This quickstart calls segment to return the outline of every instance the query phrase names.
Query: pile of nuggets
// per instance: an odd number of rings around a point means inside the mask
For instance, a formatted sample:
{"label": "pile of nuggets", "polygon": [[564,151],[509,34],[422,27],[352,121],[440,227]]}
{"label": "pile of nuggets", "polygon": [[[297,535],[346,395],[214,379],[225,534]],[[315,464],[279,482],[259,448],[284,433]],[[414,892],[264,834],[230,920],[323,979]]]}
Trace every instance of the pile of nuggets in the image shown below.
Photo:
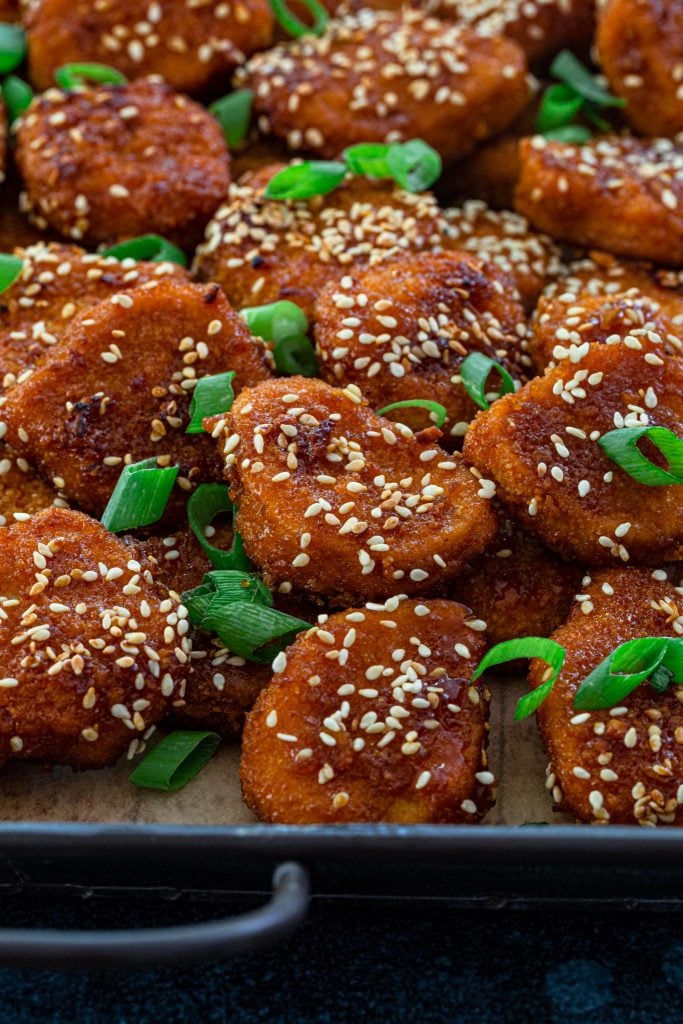
{"label": "pile of nuggets", "polygon": [[[487,760],[490,692],[471,676],[491,644],[525,635],[552,636],[567,650],[565,667],[537,719],[551,760],[546,784],[556,807],[590,823],[683,824],[683,686],[635,691],[621,708],[577,713],[572,700],[583,678],[620,643],[637,636],[683,636],[683,487],[640,485],[609,459],[597,441],[616,427],[660,425],[683,437],[683,24],[679,0],[559,0],[325,1],[332,17],[322,35],[287,39],[264,0],[34,0],[22,9],[34,101],[3,135],[0,246],[23,260],[20,276],[2,295],[0,317],[0,757],[94,769],[140,753],[161,720],[243,736],[241,777],[246,803],[270,822],[479,822],[495,800],[495,780]],[[212,568],[187,522],[187,499],[199,483],[224,481],[235,507],[234,526],[277,606],[312,623],[269,667],[248,663],[193,626],[179,596]],[[409,193],[390,182],[350,175],[327,195],[281,203],[264,195],[269,180],[293,159],[334,159],[352,143],[426,140],[444,159],[438,193]],[[538,83],[561,48],[595,56],[612,92],[628,101],[609,131],[576,145],[532,134]],[[123,467],[148,457],[180,469],[163,520],[132,535],[113,535],[98,522]],[[300,305],[311,325],[320,375],[310,378],[278,374],[270,344],[250,334],[239,310],[284,299]],[[190,400],[200,378],[234,370],[235,404],[198,435],[187,435]],[[253,90],[255,119],[247,142],[232,154],[207,104],[233,87]],[[477,351],[505,368],[516,388],[481,411],[462,382],[461,363]],[[153,232],[183,248],[192,267],[105,255],[108,245]],[[101,62],[123,71],[127,82],[59,89],[53,72],[71,62]],[[436,400],[447,414],[440,430],[423,408],[377,411],[413,399]],[[230,545],[231,525],[215,523],[206,532]],[[541,684],[546,665],[534,662],[530,684]],[[6,21],[21,18],[11,2],[2,7]]]}

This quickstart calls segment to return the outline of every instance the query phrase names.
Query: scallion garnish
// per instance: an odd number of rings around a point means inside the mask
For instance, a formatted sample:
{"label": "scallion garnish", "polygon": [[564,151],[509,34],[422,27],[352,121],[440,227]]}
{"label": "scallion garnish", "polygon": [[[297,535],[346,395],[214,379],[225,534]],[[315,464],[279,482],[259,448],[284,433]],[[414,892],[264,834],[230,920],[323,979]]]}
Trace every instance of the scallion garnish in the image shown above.
{"label": "scallion garnish", "polygon": [[27,54],[27,42],[25,30],[20,26],[10,23],[0,22],[0,75],[5,75],[12,71],[21,64]]}
{"label": "scallion garnish", "polygon": [[208,109],[218,121],[230,149],[234,149],[243,142],[249,130],[251,119],[253,100],[253,91],[249,89],[238,89],[212,103]]}
{"label": "scallion garnish", "polygon": [[313,25],[308,25],[299,19],[289,8],[284,0],[270,0],[271,9],[280,26],[290,35],[295,38],[312,34],[319,36],[323,34],[329,21],[329,15],[325,7],[317,0],[298,0],[303,4],[313,17]]}
{"label": "scallion garnish", "polygon": [[[605,454],[625,472],[639,483],[649,486],[683,485],[683,441],[669,429],[661,426],[645,426],[620,428],[610,431],[598,439],[598,444]],[[661,468],[652,462],[638,447],[639,442],[645,438],[654,445],[670,465],[668,470]]]}
{"label": "scallion garnish", "polygon": [[179,466],[159,467],[156,458],[150,458],[124,467],[101,518],[102,523],[109,531],[114,533],[149,525],[159,520],[163,515],[179,470]]}
{"label": "scallion garnish", "polygon": [[234,506],[228,495],[227,485],[216,483],[205,483],[199,485],[190,497],[187,506],[188,522],[200,545],[214,568],[226,570],[248,570],[252,567],[250,561],[244,550],[241,537],[237,531],[233,529],[233,538],[230,550],[219,548],[210,543],[206,535],[206,531],[216,517],[223,512],[232,515],[234,511]]}
{"label": "scallion garnish", "polygon": [[377,411],[379,415],[386,416],[387,413],[398,409],[409,408],[418,408],[427,409],[430,413],[430,418],[436,427],[441,429],[447,417],[447,410],[442,404],[435,401],[424,399],[414,399],[395,402]]}
{"label": "scallion garnish", "polygon": [[541,685],[519,699],[514,715],[515,720],[521,720],[532,714],[548,696],[563,666],[565,658],[565,650],[560,644],[548,638],[534,637],[524,637],[503,642],[496,645],[488,652],[479,664],[472,677],[473,682],[490,667],[519,659],[539,658],[547,663],[548,667],[545,678]]}
{"label": "scallion garnish", "polygon": [[265,340],[273,343],[273,355],[276,367],[280,373],[310,377],[316,376],[318,368],[314,350],[307,335],[308,321],[302,309],[287,299],[261,306],[244,308],[239,312],[252,333]]}
{"label": "scallion garnish", "polygon": [[153,262],[173,262],[185,267],[187,260],[182,250],[166,239],[156,234],[147,234],[119,243],[104,250],[102,254],[106,256],[112,256],[119,260],[132,259]]}
{"label": "scallion garnish", "polygon": [[23,260],[12,254],[4,253],[0,253],[0,294],[8,289],[19,277],[23,269],[24,264]]}
{"label": "scallion garnish", "polygon": [[347,165],[339,161],[305,161],[285,168],[272,177],[266,187],[264,194],[267,199],[276,200],[304,200],[314,196],[328,194],[340,185],[347,173]]}
{"label": "scallion garnish", "polygon": [[121,85],[127,82],[126,76],[116,69],[107,65],[96,63],[71,63],[58,68],[54,73],[55,81],[59,87],[65,90],[72,90],[89,87],[91,85]]}
{"label": "scallion garnish", "polygon": [[342,155],[349,171],[356,175],[374,178],[387,178],[391,176],[387,162],[387,154],[391,144],[383,143],[360,143],[347,148]]}
{"label": "scallion garnish", "polygon": [[575,90],[563,83],[558,83],[547,88],[543,95],[536,121],[536,129],[540,132],[545,133],[552,129],[569,125],[584,105],[584,97],[578,94]]}
{"label": "scallion garnish", "polygon": [[574,145],[583,145],[589,141],[592,137],[590,130],[585,125],[575,124],[571,124],[562,126],[544,132],[544,136],[549,140]]}
{"label": "scallion garnish", "polygon": [[395,143],[390,146],[386,157],[391,177],[400,187],[409,192],[415,193],[424,191],[437,181],[441,173],[442,167],[442,161],[439,153],[426,143],[418,138],[404,143]]}
{"label": "scallion garnish", "polygon": [[217,733],[206,731],[187,731],[179,730],[166,735],[142,760],[129,777],[129,781],[138,787],[173,792],[180,790],[195,778],[212,758],[220,742],[220,737]]}
{"label": "scallion garnish", "polygon": [[208,417],[227,412],[231,409],[234,399],[232,384],[235,374],[234,370],[197,379],[190,405],[190,422],[186,430],[186,434],[198,434],[204,432],[203,420]]}
{"label": "scallion garnish", "polygon": [[481,409],[488,410],[491,406],[486,394],[486,387],[489,376],[493,372],[499,374],[502,382],[498,396],[515,392],[515,385],[513,379],[506,369],[499,363],[480,352],[472,352],[460,363],[459,372],[463,386],[469,396]]}
{"label": "scallion garnish", "polygon": [[602,86],[596,77],[568,50],[563,50],[557,55],[550,68],[551,74],[561,82],[550,86],[545,91],[541,100],[535,127],[548,139],[571,144],[582,144],[590,140],[591,132],[585,124],[575,123],[575,118],[581,116],[600,131],[605,132],[613,131],[612,126],[599,112],[601,108],[618,108],[626,106],[626,101],[615,96]]}
{"label": "scallion garnish", "polygon": [[29,84],[16,75],[9,75],[2,83],[2,96],[7,110],[10,123],[14,122],[30,105],[34,97],[34,92]]}
{"label": "scallion garnish", "polygon": [[588,68],[570,51],[566,49],[559,52],[551,64],[550,70],[552,75],[568,86],[577,94],[585,99],[594,103],[600,107],[609,107],[622,108],[626,106],[626,100],[615,96],[602,86]]}

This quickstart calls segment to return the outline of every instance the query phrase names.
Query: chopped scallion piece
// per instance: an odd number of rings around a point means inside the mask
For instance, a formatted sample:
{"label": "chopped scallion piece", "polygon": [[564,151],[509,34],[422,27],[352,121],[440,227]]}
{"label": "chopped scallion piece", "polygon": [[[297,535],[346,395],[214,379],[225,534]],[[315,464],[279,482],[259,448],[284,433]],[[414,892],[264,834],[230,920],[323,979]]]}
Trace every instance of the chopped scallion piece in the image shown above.
{"label": "chopped scallion piece", "polygon": [[561,142],[567,144],[582,145],[588,142],[593,137],[590,131],[585,125],[575,124],[571,124],[549,130],[544,133],[545,138],[551,141]]}
{"label": "chopped scallion piece", "polygon": [[441,174],[442,166],[442,161],[439,153],[421,139],[414,139],[404,143],[394,143],[389,148],[386,159],[391,176],[401,188],[412,193],[421,192],[431,187]]}
{"label": "chopped scallion piece", "polygon": [[72,90],[88,87],[92,85],[121,85],[127,82],[126,76],[116,69],[107,65],[96,63],[73,63],[62,66],[55,71],[54,76],[57,85],[64,90]]}
{"label": "chopped scallion piece", "polygon": [[267,199],[278,200],[303,200],[319,195],[325,195],[337,188],[345,178],[347,171],[346,165],[338,161],[304,161],[304,162],[286,167],[271,178],[266,187],[264,194]]}
{"label": "chopped scallion piece", "polygon": [[443,425],[447,416],[447,410],[442,404],[435,401],[424,399],[416,399],[395,402],[378,410],[378,415],[386,416],[387,413],[397,409],[408,408],[422,408],[430,411],[430,418],[434,424],[440,429]]}
{"label": "chopped scallion piece", "polygon": [[23,260],[12,254],[0,253],[0,294],[8,289],[19,277],[23,269],[24,264]]}
{"label": "chopped scallion piece", "polygon": [[155,262],[173,262],[185,267],[187,261],[183,251],[166,239],[156,234],[148,234],[119,243],[104,250],[103,255],[112,256],[119,260],[131,259]]}
{"label": "chopped scallion piece", "polygon": [[159,520],[163,515],[179,470],[179,466],[159,467],[156,458],[150,458],[124,467],[102,516],[101,522],[109,531],[114,533],[149,525]]}
{"label": "chopped scallion piece", "polygon": [[601,107],[616,107],[620,108],[626,106],[626,100],[616,97],[601,85],[590,71],[571,51],[566,49],[558,53],[550,67],[551,74],[563,82],[581,96]]}
{"label": "chopped scallion piece", "polygon": [[287,300],[282,300],[270,304],[242,309],[240,313],[252,333],[273,344],[273,356],[277,370],[281,373],[311,377],[317,374],[317,363],[312,345],[306,334],[309,325],[306,316],[297,305]]}
{"label": "chopped scallion piece", "polygon": [[644,637],[630,640],[622,644],[603,660],[582,682],[575,695],[573,705],[578,710],[596,710],[616,706],[638,686],[647,680],[661,694],[670,683],[683,681],[683,638]]}
{"label": "chopped scallion piece", "polygon": [[2,83],[2,95],[7,110],[10,123],[14,122],[30,105],[34,96],[34,92],[29,84],[16,75],[9,75]]}
{"label": "chopped scallion piece", "polygon": [[217,100],[209,106],[209,110],[219,122],[226,140],[230,149],[238,147],[245,139],[250,128],[253,100],[253,91],[249,89],[239,89]]}
{"label": "chopped scallion piece", "polygon": [[538,132],[545,133],[550,130],[569,125],[581,110],[585,102],[584,98],[568,85],[558,83],[551,86],[544,91],[535,126]]}
{"label": "chopped scallion piece", "polygon": [[353,174],[375,178],[388,178],[392,176],[386,158],[391,144],[373,143],[360,143],[346,149],[342,155],[348,168]]}
{"label": "chopped scallion piece", "polygon": [[227,412],[231,409],[234,399],[232,384],[235,374],[234,370],[197,379],[190,405],[190,422],[186,430],[186,434],[198,434],[204,432],[203,420],[208,417]]}
{"label": "chopped scallion piece", "polygon": [[5,75],[17,68],[25,58],[27,51],[27,42],[25,30],[20,26],[9,23],[0,22],[0,75]]}
{"label": "chopped scallion piece", "polygon": [[525,637],[498,643],[488,652],[479,664],[472,677],[473,683],[487,669],[494,666],[519,659],[539,658],[548,664],[547,677],[540,685],[518,701],[514,716],[515,721],[524,719],[533,713],[547,697],[559,675],[565,661],[565,650],[560,644],[548,638],[532,637]]}
{"label": "chopped scallion piece", "polygon": [[187,506],[188,522],[199,543],[215,569],[248,571],[252,566],[244,550],[241,537],[237,531],[233,530],[232,546],[227,550],[219,548],[210,543],[206,535],[206,530],[220,512],[234,513],[234,506],[228,495],[227,485],[206,483],[198,486],[189,499]]}
{"label": "chopped scallion piece", "polygon": [[472,352],[460,363],[459,372],[463,386],[471,399],[482,409],[486,410],[490,408],[490,404],[486,394],[486,387],[489,376],[493,372],[500,375],[502,383],[498,397],[506,394],[515,392],[515,385],[511,376],[503,366],[494,360],[480,352]]}
{"label": "chopped scallion piece", "polygon": [[309,25],[299,19],[289,8],[284,0],[270,0],[270,5],[273,13],[280,26],[291,36],[296,38],[312,34],[319,36],[323,34],[329,21],[329,15],[325,7],[317,0],[299,0],[307,9],[313,17],[313,24]]}
{"label": "chopped scallion piece", "polygon": [[[620,428],[610,431],[599,438],[598,444],[609,458],[613,461],[625,472],[639,483],[649,486],[683,485],[683,441],[667,428],[659,426]],[[654,445],[666,460],[669,466],[668,470],[661,468],[653,463],[638,447],[639,442],[645,438]]]}
{"label": "chopped scallion piece", "polygon": [[189,731],[179,730],[166,735],[144,758],[130,775],[129,781],[138,787],[172,792],[180,790],[195,778],[212,758],[220,742],[220,737],[217,733],[206,731]]}

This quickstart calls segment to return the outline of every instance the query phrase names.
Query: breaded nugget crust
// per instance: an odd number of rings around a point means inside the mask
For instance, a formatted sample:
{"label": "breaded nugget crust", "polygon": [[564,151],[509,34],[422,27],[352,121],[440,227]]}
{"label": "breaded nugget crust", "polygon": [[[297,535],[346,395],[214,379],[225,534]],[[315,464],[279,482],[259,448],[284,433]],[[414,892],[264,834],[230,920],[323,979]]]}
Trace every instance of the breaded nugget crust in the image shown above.
{"label": "breaded nugget crust", "polygon": [[646,565],[658,560],[683,558],[683,485],[649,486],[639,483],[609,459],[597,443],[600,436],[620,426],[632,427],[654,425],[667,427],[680,437],[683,433],[683,360],[661,355],[661,347],[634,340],[636,348],[625,342],[590,345],[578,361],[565,360],[543,377],[533,379],[516,394],[503,396],[475,420],[465,438],[464,455],[486,477],[493,477],[501,501],[515,511],[525,525],[560,554],[588,565],[608,565],[618,559]]}
{"label": "breaded nugget crust", "polygon": [[0,531],[0,608],[0,645],[4,653],[0,685],[0,755],[83,768],[101,767],[114,762],[126,749],[135,751],[162,715],[167,702],[186,675],[191,645],[187,635],[186,613],[131,556],[131,549],[86,515],[68,510],[50,509]]}
{"label": "breaded nugget crust", "polygon": [[456,456],[449,457],[434,441],[435,429],[415,435],[405,426],[391,423],[370,410],[355,384],[340,391],[318,380],[293,377],[247,389],[237,398],[219,437],[220,422],[214,429],[229,474],[231,494],[238,505],[235,521],[249,556],[275,585],[328,597],[339,604],[398,593],[420,594],[433,592],[455,576],[492,539],[497,521],[486,499],[478,494],[479,485]]}
{"label": "breaded nugget crust", "polygon": [[[669,580],[665,571],[614,569],[595,573],[583,583],[585,601],[575,606],[566,624],[552,635],[567,651],[563,671],[538,713],[538,724],[550,756],[548,787],[560,810],[568,811],[581,820],[601,823],[654,825],[683,823],[683,756],[683,686],[672,686],[662,695],[645,683],[625,698],[621,707],[581,713],[572,706],[575,693],[583,679],[623,641],[642,636],[680,636],[683,632],[683,620],[677,608],[683,593],[680,570]],[[531,683],[539,686],[547,666],[538,660],[532,664]]]}
{"label": "breaded nugget crust", "polygon": [[89,0],[36,0],[28,10],[26,19],[29,49],[29,75],[34,87],[42,91],[53,85],[53,72],[66,63],[97,62],[116,67],[131,79],[153,74],[161,76],[178,91],[194,93],[226,81],[229,73],[251,53],[270,44],[274,20],[267,0],[242,0],[231,5],[219,0],[200,3],[183,0],[101,0],[94,4]]}
{"label": "breaded nugget crust", "polygon": [[449,160],[463,157],[484,139],[505,128],[525,106],[529,95],[524,54],[515,43],[503,37],[484,38],[465,26],[447,23],[418,11],[404,9],[398,12],[366,10],[330,23],[322,37],[306,36],[255,56],[236,74],[236,82],[254,89],[260,130],[286,140],[289,147],[334,159],[348,145],[372,141],[381,142],[422,138]]}
{"label": "breaded nugget crust", "polygon": [[296,302],[312,320],[316,296],[326,283],[337,280],[353,266],[371,266],[408,252],[437,248],[441,245],[443,221],[432,193],[411,194],[383,182],[352,178],[328,195],[301,202],[278,202],[264,199],[263,190],[271,176],[282,168],[275,164],[230,189],[228,200],[218,211],[206,230],[206,240],[198,249],[193,272],[202,280],[218,280],[235,309],[285,299]]}
{"label": "breaded nugget crust", "polygon": [[[524,310],[516,298],[512,282],[492,265],[465,253],[450,252],[438,254],[420,254],[345,277],[324,289],[317,303],[315,334],[321,377],[338,386],[355,383],[375,410],[394,402],[418,398],[435,400],[445,406],[448,416],[442,430],[453,438],[462,436],[478,408],[462,386],[459,368],[464,357],[476,350],[501,363],[517,380],[524,375],[526,326]],[[416,429],[429,424],[429,414],[421,410],[394,410],[390,416]]]}
{"label": "breaded nugget crust", "polygon": [[186,435],[190,400],[197,378],[235,369],[234,388],[255,383],[269,376],[262,349],[227,303],[217,285],[196,285],[167,280],[118,294],[86,310],[70,324],[60,344],[47,353],[32,375],[9,391],[1,414],[7,425],[7,437],[24,456],[84,509],[98,515],[103,511],[124,464],[156,455],[162,465],[180,464],[179,486],[186,490],[201,480],[220,479],[220,461],[207,435]]}
{"label": "breaded nugget crust", "polygon": [[636,131],[649,136],[672,136],[683,130],[683,93],[681,89],[683,61],[683,9],[677,0],[606,0],[600,6],[596,38],[598,59],[613,91],[628,101],[624,113]]}
{"label": "breaded nugget crust", "polygon": [[424,604],[395,598],[382,605],[372,605],[324,617],[320,626],[302,635],[275,661],[273,682],[263,690],[245,725],[241,770],[243,793],[247,804],[264,820],[290,824],[366,821],[454,823],[479,821],[492,802],[494,780],[487,763],[488,692],[468,683],[484,648],[483,635],[470,625],[471,615],[465,606],[439,600]]}
{"label": "breaded nugget crust", "polygon": [[670,139],[641,140],[608,136],[577,146],[547,140],[540,135],[521,142],[521,173],[515,196],[515,207],[538,229],[558,238],[583,246],[601,249],[620,255],[678,266],[683,263],[683,150]]}
{"label": "breaded nugget crust", "polygon": [[198,241],[207,222],[226,195],[229,182],[229,156],[221,129],[215,119],[202,107],[161,83],[143,80],[129,84],[66,92],[55,88],[38,97],[18,123],[16,159],[26,187],[26,206],[40,228],[52,227],[70,239],[104,242],[155,232],[190,250]]}
{"label": "breaded nugget crust", "polygon": [[58,491],[40,478],[24,458],[15,454],[4,442],[0,442],[0,527],[16,521],[24,521],[34,513],[51,506],[62,508],[68,507],[68,503]]}

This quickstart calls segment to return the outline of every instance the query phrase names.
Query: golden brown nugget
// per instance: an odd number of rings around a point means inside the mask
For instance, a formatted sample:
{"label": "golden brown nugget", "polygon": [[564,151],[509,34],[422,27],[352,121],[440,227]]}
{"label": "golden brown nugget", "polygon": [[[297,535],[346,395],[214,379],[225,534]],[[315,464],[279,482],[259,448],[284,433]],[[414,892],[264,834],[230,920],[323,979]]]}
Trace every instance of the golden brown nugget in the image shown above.
{"label": "golden brown nugget", "polygon": [[392,423],[371,411],[355,384],[338,390],[318,380],[292,377],[245,389],[235,402],[230,414],[213,428],[229,475],[231,496],[238,506],[234,521],[248,554],[273,586],[326,597],[338,604],[398,593],[421,594],[433,592],[454,577],[494,536],[497,526],[484,489],[461,462],[459,455],[449,456],[437,445],[435,428],[415,435],[406,426]]}
{"label": "golden brown nugget", "polygon": [[494,479],[500,501],[518,516],[524,526],[564,557],[592,565],[608,565],[619,559],[645,565],[665,559],[683,559],[683,485],[649,486],[637,482],[605,454],[597,443],[601,436],[619,427],[663,426],[683,436],[683,360],[662,355],[661,347],[635,339],[631,342],[589,345],[577,362],[565,360],[541,377],[535,378],[514,395],[506,395],[477,417],[465,438],[464,455],[485,477]]}
{"label": "golden brown nugget", "polygon": [[366,10],[330,23],[320,38],[309,35],[255,56],[236,75],[237,84],[254,89],[259,129],[286,141],[289,148],[333,158],[353,143],[399,141],[420,138],[438,150],[444,159],[455,160],[472,151],[478,143],[504,129],[526,105],[529,96],[525,56],[515,43],[502,37],[484,38],[469,28],[436,19],[418,11],[404,9],[398,12]]}
{"label": "golden brown nugget", "polygon": [[205,242],[198,248],[193,271],[200,280],[218,280],[234,308],[264,304],[282,299],[293,301],[312,319],[315,301],[324,284],[337,281],[354,266],[373,266],[402,254],[441,247],[443,221],[432,193],[410,194],[385,182],[351,178],[328,195],[301,202],[280,202],[264,199],[263,192],[268,180],[282,167],[275,164],[230,189],[229,196],[207,228]]}
{"label": "golden brown nugget", "polygon": [[263,350],[225,300],[217,285],[196,285],[166,280],[115,295],[76,317],[57,346],[47,353],[32,375],[9,391],[0,415],[7,426],[7,438],[46,478],[55,480],[66,496],[94,515],[102,514],[124,464],[155,456],[162,465],[179,464],[178,485],[182,493],[201,480],[220,479],[222,464],[208,435],[186,435],[192,391],[198,379],[232,369],[237,373],[232,386],[237,388],[269,377]]}
{"label": "golden brown nugget", "polygon": [[167,703],[187,673],[191,649],[186,612],[131,555],[131,548],[82,513],[51,508],[0,531],[1,598],[0,641],[3,651],[3,676],[0,687],[0,759],[11,757],[82,768],[102,767],[114,762],[126,751],[138,751],[162,715]]}
{"label": "golden brown nugget", "polygon": [[[337,387],[355,383],[375,410],[395,402],[425,399],[441,402],[448,414],[442,429],[453,443],[465,433],[478,408],[463,387],[459,369],[464,358],[475,350],[502,364],[516,379],[524,378],[526,318],[511,281],[491,264],[464,253],[450,252],[438,254],[422,254],[343,277],[339,284],[328,285],[321,294],[315,309],[315,336],[321,377]],[[416,429],[430,424],[429,414],[418,408],[392,411],[392,417]]]}
{"label": "golden brown nugget", "polygon": [[[566,660],[559,678],[538,712],[538,724],[550,757],[547,785],[559,809],[587,822],[652,826],[683,823],[682,749],[683,735],[683,686],[672,685],[662,695],[645,683],[628,695],[618,707],[588,712],[575,709],[572,704],[579,685],[600,662],[625,641],[642,636],[681,636],[683,628],[679,607],[682,594],[680,570],[668,578],[663,570],[614,569],[598,571],[584,581],[582,601],[576,604],[565,624],[552,635],[566,650]],[[533,686],[541,684],[546,664],[534,661],[530,677]]]}
{"label": "golden brown nugget", "polygon": [[128,259],[121,261],[114,258],[90,253],[75,245],[43,242],[24,248],[15,249],[14,254],[23,260],[23,268],[17,281],[2,293],[0,304],[0,387],[4,389],[16,383],[26,371],[30,372],[37,361],[58,342],[75,316],[85,309],[114,294],[147,283],[169,278],[187,282],[188,274],[184,268],[170,261],[150,262]]}
{"label": "golden brown nugget", "polygon": [[606,0],[599,8],[596,42],[598,59],[613,92],[628,101],[623,113],[637,132],[650,136],[672,136],[683,130],[683,11],[678,0]]}
{"label": "golden brown nugget", "polygon": [[247,720],[243,738],[241,777],[244,799],[253,811],[263,820],[286,824],[365,822],[423,823],[472,823],[480,820],[493,801],[495,780],[487,764],[488,691],[469,682],[485,646],[480,626],[465,606],[442,600],[421,603],[396,597],[384,603],[337,613],[302,635],[275,660],[273,681],[263,690]]}
{"label": "golden brown nugget", "polygon": [[159,82],[141,80],[130,84],[81,89],[69,92],[54,88],[39,96],[18,122],[16,160],[26,188],[25,209],[41,229],[51,227],[70,239],[107,242],[155,232],[190,250],[200,240],[203,229],[226,194],[230,179],[228,151],[219,124],[204,108]]}
{"label": "golden brown nugget", "polygon": [[35,88],[43,91],[52,85],[55,70],[68,63],[95,62],[115,67],[131,79],[160,74],[175,90],[197,94],[213,87],[225,89],[231,71],[245,60],[247,55],[271,44],[274,20],[267,0],[241,0],[233,5],[213,0],[208,3],[188,3],[184,0],[102,0],[95,4],[88,0],[38,0],[29,7],[26,18],[29,53],[29,76]]}
{"label": "golden brown nugget", "polygon": [[4,442],[0,442],[0,526],[10,525],[14,522],[24,521],[36,512],[51,507],[66,508],[69,504],[60,492],[37,475],[24,458],[15,454]]}
{"label": "golden brown nugget", "polygon": [[670,139],[641,140],[625,137],[605,136],[580,146],[549,141],[540,135],[521,142],[521,173],[515,196],[515,206],[537,229],[555,237],[581,246],[603,249],[618,255],[678,266],[683,263],[683,150]]}

